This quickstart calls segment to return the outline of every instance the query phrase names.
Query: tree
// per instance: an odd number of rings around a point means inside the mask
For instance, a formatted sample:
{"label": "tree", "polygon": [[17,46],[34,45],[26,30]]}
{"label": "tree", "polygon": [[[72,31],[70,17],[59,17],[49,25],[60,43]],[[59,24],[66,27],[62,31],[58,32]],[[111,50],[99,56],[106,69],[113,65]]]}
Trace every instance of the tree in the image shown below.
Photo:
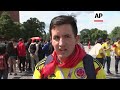
{"label": "tree", "polygon": [[7,12],[3,12],[1,15],[0,20],[0,36],[1,36],[8,39],[14,38],[16,36],[17,38],[17,32],[16,34],[17,30],[16,29],[20,27],[17,27],[17,26],[11,18],[9,14]]}
{"label": "tree", "polygon": [[43,37],[44,33],[45,35],[45,29],[44,31],[45,27],[45,23],[44,22],[40,22],[37,18],[31,18],[29,19],[25,22],[23,22],[22,27],[22,31],[23,33],[24,31],[24,36],[22,32],[22,35],[25,37],[23,38],[30,38],[36,36]]}
{"label": "tree", "polygon": [[47,33],[46,36],[46,40],[49,40],[50,38],[50,33]]}
{"label": "tree", "polygon": [[102,38],[105,39],[109,36],[108,35],[106,30],[100,30],[96,28],[90,30],[88,29],[84,29],[80,31],[80,40],[84,42],[86,45],[90,39],[90,43],[92,44],[95,44],[95,42],[98,38]]}
{"label": "tree", "polygon": [[120,37],[120,27],[118,26],[114,28],[111,32],[109,36],[112,40],[114,40],[119,37]]}
{"label": "tree", "polygon": [[83,41],[86,45],[88,43],[88,39],[89,41],[91,37],[90,34],[91,34],[89,29],[84,29],[80,31],[80,41]]}

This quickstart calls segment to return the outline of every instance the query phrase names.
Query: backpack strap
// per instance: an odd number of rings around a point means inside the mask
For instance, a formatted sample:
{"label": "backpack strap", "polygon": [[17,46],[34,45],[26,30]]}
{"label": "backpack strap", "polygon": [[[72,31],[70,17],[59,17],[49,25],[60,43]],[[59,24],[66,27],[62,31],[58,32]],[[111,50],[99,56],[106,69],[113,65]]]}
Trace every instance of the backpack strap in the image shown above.
{"label": "backpack strap", "polygon": [[53,59],[52,55],[50,55],[46,58],[45,65],[51,62]]}
{"label": "backpack strap", "polygon": [[96,79],[96,75],[94,66],[94,62],[93,57],[87,54],[86,55],[83,59],[84,68],[87,75],[87,79]]}

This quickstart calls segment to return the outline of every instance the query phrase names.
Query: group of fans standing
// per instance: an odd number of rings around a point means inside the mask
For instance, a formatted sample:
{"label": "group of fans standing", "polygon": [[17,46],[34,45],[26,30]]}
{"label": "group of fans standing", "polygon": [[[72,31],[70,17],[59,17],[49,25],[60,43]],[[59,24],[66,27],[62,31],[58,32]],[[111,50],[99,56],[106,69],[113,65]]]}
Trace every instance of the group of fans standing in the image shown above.
{"label": "group of fans standing", "polygon": [[[17,73],[16,68],[20,69],[19,70],[19,73],[22,73],[22,71],[34,72],[34,69],[37,63],[44,58],[49,56],[53,51],[53,48],[51,43],[49,39],[47,42],[42,41],[44,40],[43,39],[39,40],[35,39],[34,40],[30,39],[29,38],[27,42],[23,41],[25,40],[21,38],[18,40],[18,42],[14,39],[12,39],[6,43],[5,41],[3,45],[1,42],[0,47],[3,47],[4,45],[4,48],[0,48],[0,78],[6,79],[8,78],[8,74],[12,75],[13,72],[15,76]],[[103,39],[101,38],[99,38],[96,43],[93,47],[89,52],[89,54],[97,59],[103,66],[104,69],[106,63],[107,61],[107,74],[112,74],[110,70],[111,59],[111,52],[113,52],[112,54],[114,54],[115,58],[115,73],[118,74],[118,66],[120,59],[120,38],[117,38],[117,41],[112,44],[110,38],[107,38],[103,43]],[[3,62],[2,60],[3,58]]]}
{"label": "group of fans standing", "polygon": [[[115,42],[114,41],[112,45],[111,43],[111,39],[109,38],[108,38],[105,40],[104,40],[101,38],[98,39],[96,43],[93,47],[89,52],[90,56],[91,55],[99,61],[103,66],[104,69],[105,65],[106,64],[107,66],[107,71],[106,69],[107,73],[108,74],[112,74],[110,70],[110,65],[112,64],[111,61],[111,56],[114,56],[115,60],[115,73],[118,74],[118,66],[120,59],[120,36]],[[107,65],[106,63],[107,62]]]}
{"label": "group of fans standing", "polygon": [[8,74],[10,75],[15,74],[13,75],[17,75],[18,71],[17,73],[17,68],[19,69],[19,73],[22,73],[24,71],[30,72],[34,72],[34,69],[37,63],[45,57],[46,57],[50,54],[51,54],[53,50],[50,40],[46,41],[46,42],[42,40],[44,39],[38,40],[35,39],[33,41],[30,37],[26,43],[25,40],[22,38],[21,37],[18,41],[18,43],[15,39],[11,39],[11,40],[7,42],[3,41],[5,42],[0,42],[0,79],[6,79],[8,78]]}

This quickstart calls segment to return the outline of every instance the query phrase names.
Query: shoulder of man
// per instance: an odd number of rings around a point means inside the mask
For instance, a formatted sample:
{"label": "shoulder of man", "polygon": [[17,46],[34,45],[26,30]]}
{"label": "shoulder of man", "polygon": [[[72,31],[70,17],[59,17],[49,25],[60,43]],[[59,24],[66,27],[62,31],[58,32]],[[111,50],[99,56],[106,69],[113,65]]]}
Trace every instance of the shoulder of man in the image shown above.
{"label": "shoulder of man", "polygon": [[85,60],[84,58],[84,62],[91,64],[93,63],[95,68],[95,69],[99,67],[100,68],[104,67],[103,66],[97,59],[88,54],[87,53]]}
{"label": "shoulder of man", "polygon": [[41,75],[40,71],[41,71],[43,67],[51,61],[51,58],[49,58],[45,57],[45,58],[38,62],[36,66],[35,65],[35,70],[33,76],[34,79],[40,79]]}
{"label": "shoulder of man", "polygon": [[88,77],[88,78],[92,79],[99,78],[105,78],[105,74],[102,64],[96,59],[91,56],[91,55],[88,54],[84,57],[83,61],[85,70]]}
{"label": "shoulder of man", "polygon": [[39,61],[35,67],[37,70],[41,69],[45,64],[45,63],[47,59],[46,57],[44,58],[40,61]]}
{"label": "shoulder of man", "polygon": [[106,74],[102,64],[96,59],[93,59],[94,63],[95,71],[96,75],[96,79],[106,79]]}
{"label": "shoulder of man", "polygon": [[94,63],[94,59],[91,55],[87,54],[86,55],[83,59],[84,68],[88,78],[93,79],[97,78],[96,77]]}
{"label": "shoulder of man", "polygon": [[96,79],[106,79],[106,74],[102,64],[96,59],[94,59],[94,64],[96,76]]}
{"label": "shoulder of man", "polygon": [[36,68],[37,70],[42,69],[42,67],[46,66],[45,65],[50,63],[53,59],[52,55],[48,55],[50,56],[44,58],[40,61],[37,63]]}

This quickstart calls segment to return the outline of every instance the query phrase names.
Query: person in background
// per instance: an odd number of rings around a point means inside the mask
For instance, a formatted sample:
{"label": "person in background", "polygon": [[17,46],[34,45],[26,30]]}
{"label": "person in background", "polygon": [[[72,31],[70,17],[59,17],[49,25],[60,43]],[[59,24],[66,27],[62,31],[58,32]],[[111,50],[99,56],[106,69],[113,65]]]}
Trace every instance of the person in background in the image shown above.
{"label": "person in background", "polygon": [[26,45],[26,67],[28,71],[32,71],[31,66],[31,61],[30,54],[28,50],[29,47],[32,41],[32,40],[33,39],[29,38],[25,45]]}
{"label": "person in background", "polygon": [[115,42],[113,46],[113,50],[115,54],[115,73],[118,74],[118,66],[120,59],[120,37],[118,37],[116,42]]}
{"label": "person in background", "polygon": [[44,52],[45,57],[48,57],[50,55],[49,51],[49,47],[51,43],[50,44],[50,40],[48,40],[42,48],[43,54]]}
{"label": "person in background", "polygon": [[8,57],[6,51],[6,45],[2,43],[0,43],[0,79],[8,79]]}
{"label": "person in background", "polygon": [[104,68],[107,61],[107,74],[112,74],[110,70],[111,58],[111,54],[110,54],[112,50],[111,48],[110,39],[111,38],[107,38],[106,40],[107,41],[103,43],[102,46],[103,49],[105,53],[105,57],[103,62],[103,66]]}
{"label": "person in background", "polygon": [[38,51],[37,53],[38,49],[38,44],[36,44],[36,39],[33,40],[33,41],[29,46],[28,50],[30,54],[31,59],[31,63],[32,73],[34,70],[34,68],[37,62],[38,63],[39,62]]}
{"label": "person in background", "polygon": [[104,51],[102,47],[102,43],[103,39],[101,38],[100,37],[97,41],[97,42],[89,52],[89,54],[95,58],[103,65],[103,60],[104,62],[105,55]]}
{"label": "person in background", "polygon": [[10,75],[12,75],[12,67],[13,69],[14,75],[17,75],[16,70],[16,50],[14,46],[12,41],[9,41],[6,47],[6,51],[9,57],[8,59],[9,67],[10,68],[9,71]]}
{"label": "person in background", "polygon": [[[26,55],[26,47],[24,41],[24,39],[22,38],[20,38],[17,46],[18,55],[19,61],[20,59],[19,68],[19,72],[22,73],[22,71],[25,71],[25,67]],[[22,63],[22,68],[21,66]]]}

